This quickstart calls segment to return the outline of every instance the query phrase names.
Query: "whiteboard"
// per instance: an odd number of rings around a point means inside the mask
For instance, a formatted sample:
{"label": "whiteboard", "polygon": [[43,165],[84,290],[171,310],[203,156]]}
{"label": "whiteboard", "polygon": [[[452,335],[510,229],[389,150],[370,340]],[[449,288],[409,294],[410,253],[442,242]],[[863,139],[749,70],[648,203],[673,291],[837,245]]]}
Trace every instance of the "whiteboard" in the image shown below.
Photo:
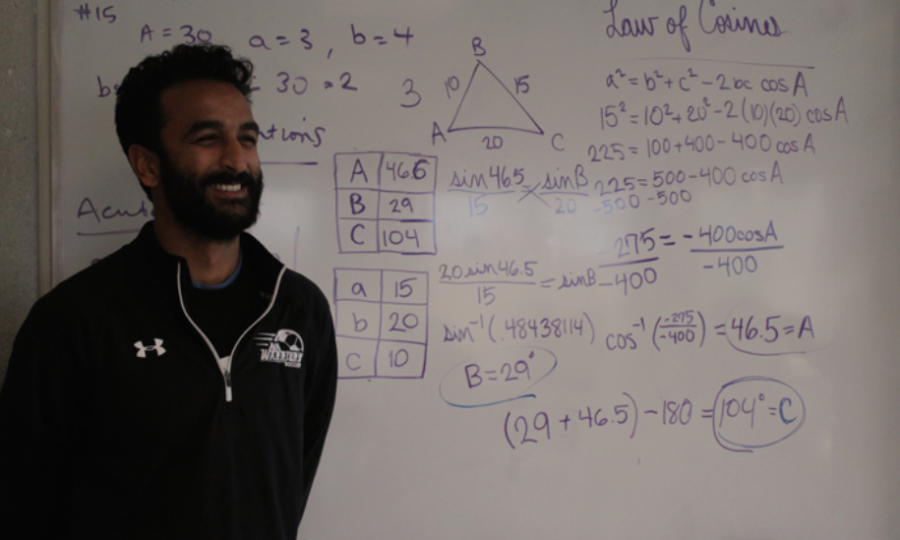
{"label": "whiteboard", "polygon": [[55,3],[53,112],[54,280],[58,282],[129,241],[152,212],[120,151],[113,129],[114,88],[130,66],[180,42],[214,40],[255,61],[254,115],[264,131],[260,147],[266,181],[261,220],[252,231],[286,264],[316,281],[329,297],[337,326],[341,377],[332,427],[299,538],[837,538],[897,538],[898,470],[897,266],[896,57],[897,5],[887,0],[515,2],[511,0],[278,2],[117,1]]}

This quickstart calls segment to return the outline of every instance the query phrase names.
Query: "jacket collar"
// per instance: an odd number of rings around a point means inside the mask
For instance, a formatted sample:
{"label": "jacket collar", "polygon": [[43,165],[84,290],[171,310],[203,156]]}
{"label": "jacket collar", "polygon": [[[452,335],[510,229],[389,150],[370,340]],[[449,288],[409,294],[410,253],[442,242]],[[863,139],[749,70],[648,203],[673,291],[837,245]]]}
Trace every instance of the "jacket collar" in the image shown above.
{"label": "jacket collar", "polygon": [[[140,253],[147,263],[151,274],[157,279],[169,282],[181,266],[181,285],[183,291],[190,290],[192,286],[187,263],[184,258],[169,253],[163,249],[157,240],[154,229],[154,221],[152,220],[144,224],[138,236],[132,243],[133,247]],[[270,294],[274,294],[278,276],[284,265],[273,256],[255,237],[246,232],[240,234],[240,244],[243,255],[244,265],[242,271],[247,271],[251,273],[258,287]]]}

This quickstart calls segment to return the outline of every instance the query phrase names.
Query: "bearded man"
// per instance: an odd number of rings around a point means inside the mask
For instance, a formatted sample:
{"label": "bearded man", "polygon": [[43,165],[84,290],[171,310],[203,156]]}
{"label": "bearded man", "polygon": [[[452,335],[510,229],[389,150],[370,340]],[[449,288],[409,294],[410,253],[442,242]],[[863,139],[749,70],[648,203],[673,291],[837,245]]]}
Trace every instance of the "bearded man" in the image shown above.
{"label": "bearded man", "polygon": [[109,539],[295,539],[318,464],[334,405],[337,371],[334,332],[328,302],[315,284],[281,264],[256,239],[244,232],[258,217],[263,180],[257,148],[259,132],[248,101],[253,65],[220,45],[181,46],[145,60],[130,70],[118,89],[115,116],[119,140],[140,183],[154,205],[155,220],[147,223],[132,243],[62,283],[36,303],[16,339],[0,401],[0,538]]}

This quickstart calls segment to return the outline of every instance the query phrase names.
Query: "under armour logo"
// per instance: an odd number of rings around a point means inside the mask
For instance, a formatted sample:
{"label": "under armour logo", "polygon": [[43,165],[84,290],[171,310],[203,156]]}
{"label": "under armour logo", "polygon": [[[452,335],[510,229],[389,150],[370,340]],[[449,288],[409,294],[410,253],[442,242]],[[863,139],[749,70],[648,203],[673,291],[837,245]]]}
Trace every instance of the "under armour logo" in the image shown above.
{"label": "under armour logo", "polygon": [[142,341],[135,342],[134,345],[138,350],[136,354],[137,358],[146,358],[146,353],[149,351],[155,351],[157,354],[157,356],[162,356],[167,351],[162,347],[163,343],[163,339],[154,338],[155,345],[147,347],[143,345]]}

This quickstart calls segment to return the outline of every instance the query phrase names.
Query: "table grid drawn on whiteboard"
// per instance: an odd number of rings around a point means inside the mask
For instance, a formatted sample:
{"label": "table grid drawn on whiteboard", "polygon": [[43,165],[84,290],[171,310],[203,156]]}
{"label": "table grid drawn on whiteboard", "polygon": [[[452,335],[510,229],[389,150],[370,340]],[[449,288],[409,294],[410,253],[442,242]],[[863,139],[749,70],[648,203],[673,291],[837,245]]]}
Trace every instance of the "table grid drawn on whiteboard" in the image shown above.
{"label": "table grid drawn on whiteboard", "polygon": [[116,142],[113,121],[115,85],[138,60],[181,43],[223,42],[256,64],[252,98],[265,184],[260,221],[251,231],[284,262],[330,292],[338,344],[340,383],[334,419],[299,538],[817,538],[896,538],[900,527],[896,411],[900,405],[894,324],[899,316],[897,209],[900,198],[897,115],[900,5],[888,0],[567,0],[534,4],[508,0],[292,2],[144,3],[57,0],[54,6],[54,279],[57,283],[128,242],[153,213]]}

